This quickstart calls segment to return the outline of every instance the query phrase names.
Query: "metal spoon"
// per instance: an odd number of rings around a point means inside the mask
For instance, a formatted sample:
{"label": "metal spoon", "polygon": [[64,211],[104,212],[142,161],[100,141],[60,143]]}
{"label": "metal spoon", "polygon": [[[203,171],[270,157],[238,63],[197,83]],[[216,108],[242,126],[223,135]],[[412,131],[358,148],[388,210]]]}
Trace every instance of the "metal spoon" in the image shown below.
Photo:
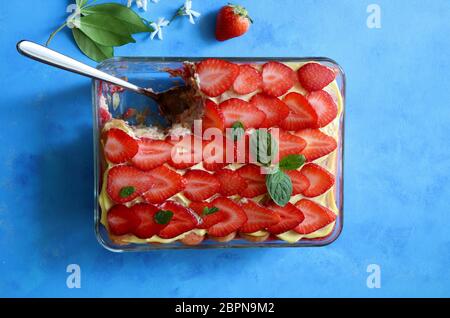
{"label": "metal spoon", "polygon": [[190,107],[192,103],[192,99],[195,94],[194,88],[188,85],[184,86],[175,87],[164,92],[156,93],[149,89],[140,87],[129,82],[113,76],[71,58],[48,48],[30,41],[23,40],[17,43],[17,49],[22,55],[46,64],[91,78],[104,81],[124,88],[146,96],[152,99],[157,103],[162,114],[166,116],[170,120],[182,113]]}

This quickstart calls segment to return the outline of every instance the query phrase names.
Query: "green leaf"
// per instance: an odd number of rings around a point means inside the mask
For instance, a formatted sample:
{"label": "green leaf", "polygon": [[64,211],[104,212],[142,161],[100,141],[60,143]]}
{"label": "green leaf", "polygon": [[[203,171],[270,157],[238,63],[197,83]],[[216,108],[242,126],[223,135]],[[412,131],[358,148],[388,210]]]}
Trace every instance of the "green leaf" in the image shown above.
{"label": "green leaf", "polygon": [[265,129],[260,129],[251,135],[250,140],[250,150],[253,158],[256,158],[257,162],[263,165],[270,165],[278,151],[278,145],[274,137]]}
{"label": "green leaf", "polygon": [[241,121],[235,121],[231,127],[232,128],[231,139],[236,140],[234,141],[238,140],[243,137],[245,133],[244,126]]}
{"label": "green leaf", "polygon": [[135,188],[132,186],[126,186],[122,188],[121,189],[119,194],[121,198],[126,198],[130,196],[135,192]]}
{"label": "green leaf", "polygon": [[296,170],[302,166],[306,161],[306,159],[304,155],[299,155],[291,154],[293,155],[288,155],[281,159],[279,163],[279,165],[280,169],[287,170]]}
{"label": "green leaf", "polygon": [[136,42],[129,33],[127,26],[123,24],[120,20],[110,16],[102,14],[92,14],[80,18],[80,25],[79,29],[92,40],[103,46],[121,46],[130,43],[134,43]]}
{"label": "green leaf", "polygon": [[163,225],[168,224],[171,220],[173,216],[174,213],[172,211],[164,210],[160,210],[154,215],[154,219],[157,224],[159,224]]}
{"label": "green leaf", "polygon": [[134,11],[126,6],[114,3],[107,3],[93,6],[89,6],[82,9],[81,13],[84,15],[99,14],[107,15],[115,18],[121,21],[125,25],[126,25],[129,33],[132,34],[144,32],[152,32],[154,29],[145,24],[140,16]]}
{"label": "green leaf", "polygon": [[113,47],[102,46],[88,38],[85,34],[78,29],[74,28],[72,31],[76,43],[82,52],[87,56],[96,62],[100,62],[106,59],[112,58],[114,55],[114,51]]}
{"label": "green leaf", "polygon": [[203,212],[202,210],[202,215],[209,215],[217,212],[220,210],[216,207],[212,207],[210,208],[208,207],[204,207]]}
{"label": "green leaf", "polygon": [[292,187],[292,183],[288,175],[281,171],[282,170],[278,170],[272,174],[268,174],[266,177],[266,184],[268,192],[270,196],[275,203],[280,206],[285,206],[289,201],[291,197],[293,189]]}

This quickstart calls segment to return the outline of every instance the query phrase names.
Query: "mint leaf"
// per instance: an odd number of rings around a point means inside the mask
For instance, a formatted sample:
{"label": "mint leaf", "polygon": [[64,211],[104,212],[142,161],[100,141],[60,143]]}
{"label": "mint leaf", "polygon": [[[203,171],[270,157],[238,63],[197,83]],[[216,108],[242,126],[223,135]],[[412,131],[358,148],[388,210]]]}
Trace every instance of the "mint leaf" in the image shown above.
{"label": "mint leaf", "polygon": [[257,162],[261,164],[266,166],[270,165],[278,151],[278,145],[274,137],[265,129],[259,129],[252,134],[250,138],[250,150],[253,158],[256,158]]}
{"label": "mint leaf", "polygon": [[296,170],[302,166],[306,161],[306,159],[304,155],[298,155],[292,154],[294,155],[288,155],[281,159],[279,163],[279,168],[283,170]]}
{"label": "mint leaf", "polygon": [[114,51],[113,47],[102,46],[88,38],[85,34],[78,29],[74,28],[72,31],[76,43],[82,52],[87,56],[96,62],[100,62],[106,59],[112,58],[114,55]]}
{"label": "mint leaf", "polygon": [[132,186],[128,186],[121,188],[121,189],[119,194],[121,198],[126,198],[130,196],[135,192],[135,188]]}
{"label": "mint leaf", "polygon": [[231,139],[235,140],[235,141],[240,139],[245,134],[245,130],[244,125],[239,121],[235,121],[231,127],[232,128]]}
{"label": "mint leaf", "polygon": [[157,224],[159,224],[163,225],[168,224],[171,220],[173,216],[174,213],[172,211],[164,210],[160,210],[154,215],[154,219]]}
{"label": "mint leaf", "polygon": [[204,215],[204,216],[212,214],[219,211],[220,210],[216,207],[214,207],[208,208],[210,207],[204,207],[203,212],[202,210],[202,215]]}
{"label": "mint leaf", "polygon": [[113,17],[103,14],[92,14],[80,18],[80,30],[93,41],[103,46],[121,46],[130,43],[134,43],[136,42],[129,33],[127,25],[124,24],[119,20]]}
{"label": "mint leaf", "polygon": [[93,6],[89,6],[82,9],[81,12],[83,15],[100,14],[107,15],[121,21],[123,25],[127,27],[128,32],[131,34],[146,32],[152,32],[153,28],[150,27],[144,23],[142,18],[134,11],[126,6],[114,3],[107,3]]}
{"label": "mint leaf", "polygon": [[292,183],[288,175],[279,170],[274,173],[266,175],[266,184],[268,192],[270,196],[275,203],[280,206],[285,206],[289,201],[291,197],[293,189],[292,187]]}

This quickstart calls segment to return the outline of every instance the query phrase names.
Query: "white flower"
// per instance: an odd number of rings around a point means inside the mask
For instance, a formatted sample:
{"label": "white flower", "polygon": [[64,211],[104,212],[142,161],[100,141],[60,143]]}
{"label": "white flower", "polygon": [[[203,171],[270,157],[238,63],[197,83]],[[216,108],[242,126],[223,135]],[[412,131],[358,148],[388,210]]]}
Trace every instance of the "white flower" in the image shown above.
{"label": "white flower", "polygon": [[[128,2],[127,6],[130,7],[132,6],[133,2],[134,1],[135,1],[138,8],[142,8],[145,11],[147,11],[147,0],[128,0]],[[153,1],[154,3],[154,0]]]}
{"label": "white flower", "polygon": [[179,15],[188,16],[189,16],[189,19],[190,23],[195,24],[194,16],[196,18],[197,18],[201,15],[199,12],[192,10],[192,0],[186,0],[184,6],[181,7],[179,11]]}
{"label": "white flower", "polygon": [[168,25],[171,22],[163,18],[159,18],[157,22],[156,23],[154,22],[149,25],[155,30],[151,33],[150,38],[153,40],[156,35],[158,35],[159,40],[163,40],[162,28]]}

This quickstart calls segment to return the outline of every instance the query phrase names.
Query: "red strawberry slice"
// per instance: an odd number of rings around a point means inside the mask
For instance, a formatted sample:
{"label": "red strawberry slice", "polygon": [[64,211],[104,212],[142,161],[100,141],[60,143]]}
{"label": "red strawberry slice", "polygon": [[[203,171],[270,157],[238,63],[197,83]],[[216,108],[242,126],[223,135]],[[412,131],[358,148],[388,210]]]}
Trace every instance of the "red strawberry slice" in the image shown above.
{"label": "red strawberry slice", "polygon": [[215,59],[207,59],[197,64],[196,71],[199,77],[200,83],[200,88],[202,92],[208,96],[212,97],[216,97],[220,95],[226,91],[231,87],[239,73],[239,66],[235,64],[223,60]]}
{"label": "red strawberry slice", "polygon": [[107,182],[107,193],[112,200],[117,203],[123,203],[128,202],[134,199],[151,188],[153,183],[150,175],[142,171],[131,166],[119,165],[120,166],[115,166],[108,171]]}
{"label": "red strawberry slice", "polygon": [[222,131],[223,131],[225,127],[224,122],[225,122],[223,114],[219,108],[218,108],[217,104],[212,101],[208,99],[205,103],[204,110],[204,114],[202,120],[202,127],[203,131],[210,128],[216,128]]}
{"label": "red strawberry slice", "polygon": [[139,238],[144,239],[149,238],[157,234],[167,226],[173,217],[171,214],[161,210],[154,206],[150,204],[142,203],[134,205],[131,209],[138,220],[137,225],[133,230],[133,234]]}
{"label": "red strawberry slice", "polygon": [[219,197],[212,201],[212,205],[217,208],[221,211],[225,213],[226,217],[225,220],[214,225],[208,229],[208,234],[215,237],[224,237],[236,231],[247,221],[247,217],[244,211],[238,204],[231,200],[223,197]]}
{"label": "red strawberry slice", "polygon": [[307,199],[303,199],[296,203],[296,207],[301,210],[305,217],[304,221],[299,224],[294,230],[300,234],[309,234],[318,230],[328,225],[336,220],[336,214],[332,211],[327,208],[312,201]]}
{"label": "red strawberry slice", "polygon": [[296,75],[294,71],[289,67],[279,62],[272,61],[264,64],[262,73],[263,81],[263,90],[267,95],[277,97],[285,94],[288,90],[294,86],[296,79]]}
{"label": "red strawberry slice", "polygon": [[167,162],[171,158],[171,154],[172,146],[171,144],[162,140],[155,140],[148,138],[141,138],[138,143],[139,147],[138,153],[133,157],[131,161],[134,166],[141,170],[147,171],[157,167]]}
{"label": "red strawberry slice", "polygon": [[335,181],[335,177],[330,172],[318,165],[313,163],[309,163],[302,167],[301,172],[302,175],[307,178],[309,182],[309,186],[304,190],[302,194],[306,197],[315,197],[320,195],[324,193],[330,189],[334,185]]}
{"label": "red strawberry slice", "polygon": [[256,165],[250,164],[242,167],[237,170],[240,177],[244,179],[248,186],[242,191],[239,194],[244,197],[248,198],[252,198],[266,193],[267,189],[265,181],[266,179],[265,175],[261,173],[261,168]]}
{"label": "red strawberry slice", "polygon": [[324,127],[334,120],[337,116],[338,110],[337,106],[333,98],[330,94],[326,92],[321,90],[322,91],[317,91],[309,93],[306,97],[308,101],[318,115],[317,128]]}
{"label": "red strawberry slice", "polygon": [[298,79],[303,88],[309,92],[313,91],[317,91],[322,89],[331,83],[335,79],[336,75],[331,69],[325,66],[318,63],[308,63],[304,65],[297,71]]}
{"label": "red strawberry slice", "polygon": [[242,208],[247,216],[247,221],[240,229],[241,232],[246,233],[252,233],[261,230],[279,223],[281,221],[281,217],[278,214],[267,208],[263,207],[251,200],[246,201],[248,202],[242,204]]}
{"label": "red strawberry slice", "polygon": [[180,240],[183,244],[190,246],[195,246],[200,244],[204,240],[204,236],[196,234],[195,232],[191,232],[185,236]]}
{"label": "red strawberry slice", "polygon": [[238,76],[235,80],[233,84],[233,90],[237,93],[241,95],[245,95],[253,92],[260,88],[262,84],[262,76],[260,72],[253,67],[249,65],[240,65],[239,67],[240,71]]}
{"label": "red strawberry slice", "polygon": [[161,166],[146,173],[149,177],[151,186],[147,192],[143,193],[142,197],[143,197],[146,202],[151,203],[159,203],[163,202],[167,199],[180,192],[184,189],[185,185],[185,181],[183,177],[175,171],[170,169],[165,166]]}
{"label": "red strawberry slice", "polygon": [[299,130],[307,128],[316,128],[317,126],[318,116],[315,110],[312,106],[304,96],[300,94],[295,92],[291,92],[286,95],[283,100],[290,110],[289,114],[280,125],[283,129],[292,131],[293,130]]}
{"label": "red strawberry slice", "polygon": [[310,185],[308,178],[301,173],[300,171],[295,170],[291,170],[289,171],[285,171],[286,174],[290,177],[292,184],[293,188],[293,192],[292,195],[303,194],[303,193]]}
{"label": "red strawberry slice", "polygon": [[112,207],[108,212],[107,219],[108,223],[108,227],[111,234],[120,236],[131,233],[136,226],[138,221],[132,210],[124,205],[119,204]]}
{"label": "red strawberry slice", "polygon": [[115,128],[111,128],[106,134],[106,142],[104,148],[105,155],[108,160],[113,163],[122,163],[126,162],[134,157],[138,151],[138,145],[137,141],[122,130]]}
{"label": "red strawberry slice", "polygon": [[237,171],[226,169],[221,169],[215,173],[215,177],[216,176],[220,183],[220,188],[219,192],[224,196],[230,196],[242,193],[247,187],[247,182],[241,177]]}
{"label": "red strawberry slice", "polygon": [[265,113],[266,117],[260,126],[260,127],[265,128],[270,128],[276,126],[282,122],[288,116],[290,111],[287,105],[276,97],[272,97],[262,94],[258,94],[251,97],[250,103],[261,111]]}
{"label": "red strawberry slice", "polygon": [[280,160],[288,155],[297,154],[301,154],[303,150],[306,146],[306,142],[302,138],[281,130],[279,130],[278,135],[279,158]]}
{"label": "red strawberry slice", "polygon": [[205,171],[201,170],[190,170],[183,176],[186,181],[186,185],[184,190],[184,194],[189,200],[196,201],[202,201],[207,199],[218,192],[220,188],[220,183],[217,178],[213,175]]}
{"label": "red strawberry slice", "polygon": [[158,236],[164,239],[168,239],[176,237],[197,227],[201,220],[195,215],[193,211],[187,208],[176,202],[168,201],[159,206],[159,209],[165,211],[169,211],[173,213],[173,217],[169,224],[161,231],[159,232]]}
{"label": "red strawberry slice", "polygon": [[191,202],[189,206],[201,218],[203,222],[197,228],[203,229],[207,229],[216,224],[223,221],[227,218],[227,214],[223,211],[221,211],[210,202]]}
{"label": "red strawberry slice", "polygon": [[202,151],[203,143],[202,139],[198,136],[192,135],[186,135],[177,139],[175,138],[169,138],[165,140],[173,145],[171,153],[171,157],[168,163],[174,168],[183,170],[193,166],[198,163],[202,161]]}
{"label": "red strawberry slice", "polygon": [[318,129],[307,129],[296,132],[295,135],[301,137],[306,141],[306,146],[302,153],[308,161],[313,161],[324,156],[329,154],[337,148],[336,140],[332,137],[325,134]]}
{"label": "red strawberry slice", "polygon": [[[216,171],[226,166],[230,163],[234,162],[235,153],[234,144],[231,140],[229,140],[225,137],[216,137],[212,139],[214,140],[204,142],[203,153],[203,168],[210,171]],[[229,153],[227,156],[227,151]]]}
{"label": "red strawberry slice", "polygon": [[281,220],[280,222],[267,228],[268,231],[273,234],[280,234],[288,231],[293,229],[299,225],[305,218],[302,212],[293,205],[294,204],[289,203],[283,207],[279,206],[272,202],[267,206],[267,207],[276,213],[280,216]]}
{"label": "red strawberry slice", "polygon": [[258,128],[264,121],[266,117],[264,113],[259,110],[251,104],[243,100],[236,98],[231,98],[221,103],[219,107],[223,114],[225,119],[225,127],[230,128],[236,122],[241,122],[244,126],[245,129],[252,128]]}

